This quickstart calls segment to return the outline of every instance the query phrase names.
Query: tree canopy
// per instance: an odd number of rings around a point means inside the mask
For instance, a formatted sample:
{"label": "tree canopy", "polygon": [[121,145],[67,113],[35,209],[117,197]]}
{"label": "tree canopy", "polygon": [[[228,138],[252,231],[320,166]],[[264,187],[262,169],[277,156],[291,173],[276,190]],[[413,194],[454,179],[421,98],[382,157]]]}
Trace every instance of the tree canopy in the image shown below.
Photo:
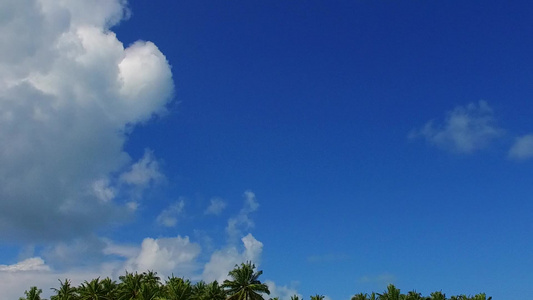
{"label": "tree canopy", "polygon": [[[54,293],[49,300],[265,300],[265,295],[270,295],[270,291],[267,285],[261,282],[259,278],[263,273],[251,262],[243,262],[228,273],[228,279],[221,284],[216,281],[208,283],[201,281],[193,283],[188,279],[173,276],[169,276],[163,283],[155,271],[150,271],[139,273],[127,273],[119,277],[119,282],[115,281],[110,278],[85,280],[78,286],[72,286],[70,279],[59,280],[59,287],[50,288]],[[350,300],[491,300],[493,297],[487,297],[485,292],[471,296],[463,295],[457,295],[447,298],[445,293],[438,291],[433,292],[428,296],[424,296],[414,290],[404,294],[395,286],[390,283],[382,293],[357,293],[352,296]],[[47,300],[40,297],[42,290],[32,285],[19,300]],[[309,300],[321,300],[328,299],[323,294],[309,295]],[[292,295],[289,300],[303,300],[300,295]],[[279,297],[275,297],[268,300],[279,300]]]}

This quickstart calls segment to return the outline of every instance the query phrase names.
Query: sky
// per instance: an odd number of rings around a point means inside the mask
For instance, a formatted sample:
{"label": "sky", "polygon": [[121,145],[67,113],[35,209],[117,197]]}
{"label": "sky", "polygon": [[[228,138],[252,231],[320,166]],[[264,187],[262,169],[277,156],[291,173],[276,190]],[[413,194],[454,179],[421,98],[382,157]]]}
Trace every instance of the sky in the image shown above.
{"label": "sky", "polygon": [[250,1],[0,0],[0,290],[7,299],[18,299],[29,286],[37,285],[47,298],[60,279],[70,278],[75,284],[101,276],[117,277],[125,272],[155,270],[164,278],[172,274],[197,280],[224,280],[235,264],[251,260],[264,272],[260,278],[269,285],[272,297],[323,295],[332,300],[346,300],[358,292],[383,291],[390,282],[405,292],[415,289],[425,295],[440,289],[448,295],[486,293],[496,299],[529,299],[533,291],[533,217],[533,88],[533,3],[529,1],[314,1]]}

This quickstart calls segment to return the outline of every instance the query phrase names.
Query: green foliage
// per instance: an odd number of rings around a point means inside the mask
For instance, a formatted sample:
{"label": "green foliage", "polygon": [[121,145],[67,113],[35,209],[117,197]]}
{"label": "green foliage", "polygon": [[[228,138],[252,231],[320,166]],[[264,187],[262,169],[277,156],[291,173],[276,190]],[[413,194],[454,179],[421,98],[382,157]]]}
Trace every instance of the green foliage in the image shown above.
{"label": "green foliage", "polygon": [[53,288],[52,289],[55,293],[55,295],[51,296],[50,300],[75,300],[77,297],[76,290],[77,289],[71,286],[71,282],[67,279],[66,279],[62,282],[58,279],[60,283],[60,287],[59,289]]}
{"label": "green foliage", "polygon": [[[167,300],[182,300],[191,299],[193,292],[193,287],[190,281],[185,279],[172,276],[173,277],[169,277],[166,283],[165,295]],[[202,299],[201,297],[196,299]]]}
{"label": "green foliage", "polygon": [[129,273],[127,271],[125,275],[119,277],[120,282],[118,292],[118,300],[126,300],[137,299],[137,297],[141,292],[141,287],[143,280],[143,275],[137,273]]}
{"label": "green foliage", "polygon": [[205,299],[205,297],[207,289],[207,285],[204,281],[200,281],[198,282],[192,286],[192,290],[191,299],[194,300],[201,300]]}
{"label": "green foliage", "polygon": [[368,299],[368,294],[364,293],[358,293],[360,294],[356,294],[350,299],[353,300],[368,300],[369,298]]}
{"label": "green foliage", "polygon": [[236,265],[234,269],[228,273],[231,280],[225,280],[222,286],[228,294],[228,300],[264,300],[262,293],[271,294],[266,284],[261,283],[258,278],[262,273],[262,271],[255,272],[255,265],[250,262],[240,264],[240,266]]}
{"label": "green foliage", "polygon": [[430,294],[430,299],[433,300],[446,300],[446,298],[445,293],[444,295],[441,291],[437,291]]}
{"label": "green foliage", "polygon": [[77,287],[78,299],[81,300],[115,300],[108,293],[99,278],[97,278],[90,281],[84,281],[78,289]]}
{"label": "green foliage", "polygon": [[208,284],[204,294],[204,298],[201,299],[204,300],[222,300],[226,299],[226,293],[222,287],[223,286],[219,285],[217,281],[211,282],[213,283]]}
{"label": "green foliage", "polygon": [[27,296],[19,298],[19,300],[41,300],[40,295],[42,292],[42,290],[37,288],[36,286],[32,286],[29,291],[25,291],[24,294]]}
{"label": "green foliage", "polygon": [[[127,273],[119,278],[118,283],[110,278],[103,279],[97,278],[90,281],[85,281],[77,287],[72,286],[70,280],[59,281],[59,288],[50,288],[54,293],[49,300],[264,300],[263,294],[270,294],[269,288],[258,279],[263,271],[256,271],[256,266],[249,261],[236,266],[228,274],[229,278],[221,285],[216,281],[209,283],[199,281],[194,284],[188,279],[171,276],[163,284],[155,271],[149,271],[141,273]],[[441,291],[437,291],[425,296],[413,290],[405,294],[401,294],[400,290],[390,283],[383,293],[360,293],[352,295],[351,300],[492,300],[492,296],[488,298],[484,292],[473,296],[459,295],[448,297]],[[42,290],[33,286],[18,300],[45,300],[40,297]],[[325,296],[318,294],[310,296],[310,300],[324,300]],[[292,295],[290,300],[301,300],[300,296]],[[268,300],[279,300],[278,296]]]}
{"label": "green foliage", "polygon": [[402,298],[405,300],[426,300],[426,297],[424,297],[420,294],[422,293],[418,293],[415,291],[410,291]]}
{"label": "green foliage", "polygon": [[117,299],[119,290],[118,291],[119,286],[118,285],[115,281],[108,277],[103,280],[102,280],[100,284],[101,284],[103,291],[106,297],[110,299]]}
{"label": "green foliage", "polygon": [[379,298],[377,299],[382,300],[400,300],[400,290],[396,288],[393,284],[389,284],[386,291],[382,294],[378,294]]}
{"label": "green foliage", "polygon": [[479,294],[478,294],[471,298],[473,300],[491,300],[492,298],[493,297],[488,297],[488,299],[485,293],[481,293]]}

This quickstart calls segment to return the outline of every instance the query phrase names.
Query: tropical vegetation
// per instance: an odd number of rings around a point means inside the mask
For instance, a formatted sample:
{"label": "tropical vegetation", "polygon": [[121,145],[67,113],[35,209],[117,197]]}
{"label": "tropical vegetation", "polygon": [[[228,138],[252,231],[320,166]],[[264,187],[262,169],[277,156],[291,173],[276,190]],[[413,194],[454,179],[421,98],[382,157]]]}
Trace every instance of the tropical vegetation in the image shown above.
{"label": "tropical vegetation", "polygon": [[[268,286],[261,282],[259,278],[263,272],[257,269],[253,262],[246,262],[236,266],[228,274],[228,279],[221,284],[216,281],[208,283],[200,281],[194,283],[187,279],[171,275],[163,283],[155,271],[128,273],[119,277],[118,282],[108,277],[103,279],[97,278],[84,282],[74,287],[69,279],[59,280],[59,287],[50,289],[54,292],[49,300],[266,300],[279,300],[279,298],[266,298],[270,293]],[[406,294],[402,294],[398,288],[391,284],[381,293],[372,292],[371,294],[359,293],[354,295],[350,300],[492,300],[483,293],[472,296],[460,295],[448,297],[441,291],[436,291],[427,296],[423,296],[415,291],[410,291]],[[18,300],[47,300],[41,298],[42,290],[33,286]],[[316,294],[310,296],[310,300],[323,300],[327,298],[323,295]],[[290,300],[303,300],[300,295],[292,295]]]}

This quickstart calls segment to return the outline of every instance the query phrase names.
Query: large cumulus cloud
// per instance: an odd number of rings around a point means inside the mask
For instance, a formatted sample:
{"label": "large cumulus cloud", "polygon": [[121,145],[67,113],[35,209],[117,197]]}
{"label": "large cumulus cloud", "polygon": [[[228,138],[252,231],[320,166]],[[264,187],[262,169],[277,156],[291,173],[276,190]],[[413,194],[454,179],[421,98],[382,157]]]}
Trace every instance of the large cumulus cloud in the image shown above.
{"label": "large cumulus cloud", "polygon": [[[94,227],[131,210],[131,206],[114,198],[119,192],[109,186],[133,163],[123,149],[128,129],[164,111],[165,105],[171,98],[173,90],[172,74],[166,58],[153,43],[139,41],[126,48],[109,29],[129,14],[124,0],[9,0],[0,2],[0,138],[0,237],[23,239],[60,239],[91,231]],[[102,201],[101,191],[107,191],[107,201]]]}

